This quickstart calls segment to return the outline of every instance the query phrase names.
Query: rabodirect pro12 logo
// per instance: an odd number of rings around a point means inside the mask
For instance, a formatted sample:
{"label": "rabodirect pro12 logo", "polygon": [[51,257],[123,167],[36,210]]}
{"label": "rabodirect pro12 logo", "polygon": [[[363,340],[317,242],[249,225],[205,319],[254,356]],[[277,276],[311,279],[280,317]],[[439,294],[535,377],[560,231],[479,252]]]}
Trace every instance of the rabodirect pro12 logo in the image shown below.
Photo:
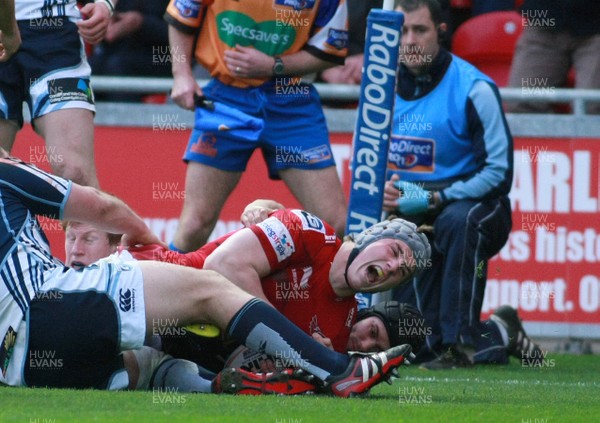
{"label": "rabodirect pro12 logo", "polygon": [[421,172],[430,173],[434,171],[435,141],[432,139],[393,135],[390,143],[388,157],[388,168],[391,170],[409,170],[415,172]]}
{"label": "rabodirect pro12 logo", "polygon": [[183,17],[193,19],[199,17],[199,12],[201,8],[201,1],[185,0],[176,0],[174,4],[175,7]]}
{"label": "rabodirect pro12 logo", "polygon": [[281,6],[285,6],[293,8],[294,10],[298,10],[311,9],[315,6],[315,0],[275,0],[275,5]]}

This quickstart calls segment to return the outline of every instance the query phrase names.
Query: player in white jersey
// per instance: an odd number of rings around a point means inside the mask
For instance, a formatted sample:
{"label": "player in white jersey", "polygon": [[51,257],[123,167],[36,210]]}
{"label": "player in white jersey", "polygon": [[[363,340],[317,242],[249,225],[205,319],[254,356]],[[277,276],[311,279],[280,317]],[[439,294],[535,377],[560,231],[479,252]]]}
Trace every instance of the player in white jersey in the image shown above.
{"label": "player in white jersey", "polygon": [[93,151],[93,118],[95,110],[93,93],[90,84],[91,70],[86,58],[84,43],[97,44],[104,37],[116,0],[97,0],[78,9],[76,0],[15,0],[15,12],[22,43],[19,50],[8,60],[0,63],[0,146],[9,152],[12,148],[17,133],[24,123],[23,102],[27,102],[34,130],[45,139],[48,161],[56,174],[85,185],[98,186]]}

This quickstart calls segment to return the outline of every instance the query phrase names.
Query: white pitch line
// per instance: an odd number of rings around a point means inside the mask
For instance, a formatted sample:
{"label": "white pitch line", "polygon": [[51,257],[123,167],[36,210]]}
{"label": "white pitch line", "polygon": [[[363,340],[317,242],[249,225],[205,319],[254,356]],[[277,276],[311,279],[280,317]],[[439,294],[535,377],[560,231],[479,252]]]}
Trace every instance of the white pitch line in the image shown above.
{"label": "white pitch line", "polygon": [[462,382],[488,384],[511,385],[522,385],[545,386],[577,387],[586,388],[600,388],[600,382],[552,382],[541,380],[493,380],[489,380],[477,378],[449,378],[427,377],[419,377],[407,376],[399,379],[405,381],[439,383],[451,383]]}

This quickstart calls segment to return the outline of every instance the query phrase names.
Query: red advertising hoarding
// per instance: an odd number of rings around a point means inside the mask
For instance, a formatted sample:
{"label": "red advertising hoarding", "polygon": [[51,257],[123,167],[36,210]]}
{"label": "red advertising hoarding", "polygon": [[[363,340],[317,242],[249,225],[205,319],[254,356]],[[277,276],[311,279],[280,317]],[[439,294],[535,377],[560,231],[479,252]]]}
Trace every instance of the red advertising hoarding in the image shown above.
{"label": "red advertising hoarding", "polygon": [[[600,338],[600,286],[600,139],[567,139],[515,138],[515,174],[511,196],[513,211],[513,228],[509,241],[500,253],[490,262],[488,272],[489,277],[483,311],[485,316],[500,304],[517,305],[525,321],[594,324]],[[180,160],[189,134],[188,130],[159,131],[149,128],[96,127],[96,159],[98,174],[102,188],[122,198],[139,213],[158,236],[167,241],[173,236],[185,194],[185,165]],[[215,232],[217,236],[239,227],[239,215],[246,204],[256,198],[272,198],[292,207],[299,205],[281,181],[269,181],[260,155],[255,153],[239,185],[226,204]],[[27,126],[19,133],[13,154],[48,170],[46,151],[40,138]],[[351,134],[332,134],[332,142],[340,176],[347,193],[350,182],[349,161],[351,155]],[[43,224],[56,256],[64,258],[62,232],[59,224],[45,220]]]}

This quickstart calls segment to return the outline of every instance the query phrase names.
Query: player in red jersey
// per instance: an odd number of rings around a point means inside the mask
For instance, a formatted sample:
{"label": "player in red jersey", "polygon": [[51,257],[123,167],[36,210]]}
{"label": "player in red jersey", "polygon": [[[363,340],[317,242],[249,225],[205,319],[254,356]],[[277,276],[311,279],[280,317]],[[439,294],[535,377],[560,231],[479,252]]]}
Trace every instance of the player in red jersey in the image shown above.
{"label": "player in red jersey", "polygon": [[[285,311],[303,317],[301,305],[312,297],[318,299],[324,290],[315,289],[301,289],[308,287],[308,280],[330,268],[336,252],[341,246],[341,241],[334,236],[332,228],[318,220],[311,220],[310,225],[306,225],[306,218],[311,216],[302,211],[281,210],[277,213],[279,222],[285,221],[290,233],[288,237],[284,232],[281,239],[285,239],[288,246],[295,242],[295,252],[298,253],[290,263],[294,263],[306,277],[306,286],[291,285],[284,281],[284,274],[297,275],[297,271],[294,267],[284,268],[280,276],[266,278],[273,287],[271,297],[277,302],[288,302],[292,303],[296,300],[300,303]],[[392,346],[408,343],[417,348],[413,343],[419,337],[400,336],[399,326],[412,319],[410,325],[422,323],[422,319],[401,305],[391,302],[369,310],[361,311],[359,321],[353,328],[349,341],[346,335],[345,343],[340,344],[340,351],[352,350],[365,352],[385,350]],[[84,261],[93,261],[93,257],[106,243],[106,254],[111,252],[114,244],[89,227],[81,228],[80,224],[70,222],[66,225],[67,231],[67,264],[73,264],[90,265]],[[198,371],[189,363],[179,360],[173,360],[167,357],[161,367],[161,377],[175,379],[180,386],[182,380],[187,380],[190,374],[195,372],[195,390],[199,385]],[[170,261],[200,267],[211,253],[217,250],[224,240],[220,240],[192,255],[175,255],[170,253]],[[154,368],[163,357],[155,353],[149,354],[147,348],[135,353],[138,361],[157,361],[153,364],[145,363]],[[287,393],[298,393],[302,390],[314,390],[315,386],[302,380],[294,384],[295,390]],[[244,376],[244,384],[239,385],[242,379],[239,372],[232,374],[225,371],[225,379],[231,381],[231,377],[237,377],[238,388],[246,389],[248,381]],[[91,249],[90,233],[96,233],[96,240],[101,246],[86,254],[85,248]],[[315,329],[312,334],[326,344],[328,343],[318,325],[311,325]],[[267,239],[259,234],[263,233],[253,226],[267,251],[274,246]],[[202,348],[195,350],[205,356],[211,355],[210,342],[205,342]],[[376,241],[377,235],[373,236],[371,231],[371,238],[363,236],[359,240],[364,248],[370,243]],[[286,367],[292,365],[293,358],[284,356],[275,358]],[[219,378],[214,389],[220,392],[228,392],[232,386],[224,389],[220,383],[224,378]],[[327,311],[327,302],[331,300],[326,296],[321,303],[321,316]],[[312,261],[318,271],[314,275],[305,264]],[[354,320],[356,303],[352,301],[343,301],[352,305],[350,315]],[[150,258],[157,259],[162,250],[154,248]],[[246,223],[257,218],[246,213],[242,218]],[[204,389],[209,385],[211,376],[206,374],[200,376],[205,378]],[[264,232],[273,236],[272,224],[262,226],[269,229]],[[275,379],[273,387],[266,389],[278,389],[280,379]],[[331,285],[315,283],[316,288]],[[311,324],[319,321],[314,315]],[[77,242],[77,235],[81,235],[82,241]],[[252,388],[249,392],[257,393],[256,389]],[[350,278],[353,284],[357,283],[354,278]],[[282,248],[275,248],[276,251],[282,252]],[[320,258],[314,261],[312,255]],[[150,374],[146,371],[147,377],[140,379],[147,379]],[[258,213],[264,213],[264,209],[260,209]],[[250,212],[257,213],[255,208]],[[373,280],[377,285],[380,281]],[[320,277],[316,280],[326,280]],[[289,376],[284,372],[284,378]],[[350,333],[349,327],[346,334]],[[163,261],[168,257],[162,257]],[[277,378],[282,376],[278,373]],[[381,280],[386,283],[385,278]],[[336,320],[335,315],[332,321]]]}
{"label": "player in red jersey", "polygon": [[[347,351],[350,332],[356,320],[357,305],[354,295],[358,292],[379,292],[398,285],[407,280],[419,269],[427,266],[430,248],[425,236],[417,232],[416,226],[401,219],[394,219],[377,224],[353,238],[341,241],[330,226],[317,217],[303,210],[280,209],[268,211],[268,219],[224,236],[191,253],[182,254],[168,250],[161,246],[145,246],[128,250],[135,258],[157,260],[217,271],[231,280],[246,291],[269,302],[305,332],[341,352]],[[381,349],[387,345],[374,332],[369,349]],[[263,212],[269,208],[261,207]]]}

